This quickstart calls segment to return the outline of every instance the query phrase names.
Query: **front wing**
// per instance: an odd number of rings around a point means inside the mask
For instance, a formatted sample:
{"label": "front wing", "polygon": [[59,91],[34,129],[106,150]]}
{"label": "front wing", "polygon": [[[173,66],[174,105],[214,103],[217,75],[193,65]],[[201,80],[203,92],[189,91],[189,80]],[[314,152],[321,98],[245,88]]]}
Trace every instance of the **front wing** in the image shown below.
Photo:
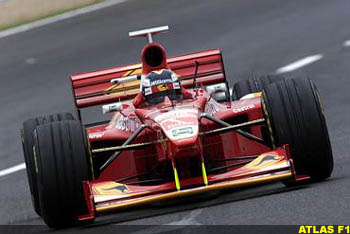
{"label": "front wing", "polygon": [[77,217],[81,220],[88,219],[93,219],[97,215],[120,209],[126,208],[187,196],[215,190],[219,190],[249,186],[257,184],[287,179],[299,180],[308,178],[307,176],[301,177],[295,175],[292,157],[290,157],[289,146],[285,145],[272,151],[261,154],[257,158],[245,165],[239,168],[222,174],[208,175],[208,185],[205,185],[202,177],[198,177],[184,180],[181,181],[181,190],[177,191],[176,186],[174,182],[153,186],[142,186],[121,184],[113,181],[97,182],[84,182],[85,197],[89,207],[89,215]]}

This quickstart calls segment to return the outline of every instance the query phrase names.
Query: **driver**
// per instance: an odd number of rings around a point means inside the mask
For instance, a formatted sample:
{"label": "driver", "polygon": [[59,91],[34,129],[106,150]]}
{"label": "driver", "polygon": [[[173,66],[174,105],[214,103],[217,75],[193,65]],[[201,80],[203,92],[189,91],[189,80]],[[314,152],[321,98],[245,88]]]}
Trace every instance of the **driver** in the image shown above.
{"label": "driver", "polygon": [[187,99],[192,97],[191,93],[182,87],[177,75],[172,71],[168,69],[163,69],[158,71],[153,71],[149,73],[142,79],[141,84],[141,91],[134,100],[133,105],[137,107],[144,103],[147,105],[153,105],[158,104],[164,101],[166,96],[172,101],[180,100],[183,98]]}

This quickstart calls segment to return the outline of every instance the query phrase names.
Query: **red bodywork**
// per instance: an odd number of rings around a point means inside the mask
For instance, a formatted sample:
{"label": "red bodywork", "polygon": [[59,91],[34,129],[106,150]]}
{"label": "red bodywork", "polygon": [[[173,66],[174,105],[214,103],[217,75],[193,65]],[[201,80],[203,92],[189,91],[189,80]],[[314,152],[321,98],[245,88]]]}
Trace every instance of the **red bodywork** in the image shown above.
{"label": "red bodywork", "polygon": [[[218,49],[179,56],[167,59],[164,50],[164,60],[158,67],[150,68],[144,60],[144,51],[149,47],[158,45],[153,43],[146,45],[142,54],[142,63],[71,76],[75,104],[79,113],[82,108],[119,101],[124,101],[123,110],[115,113],[108,123],[87,127],[88,136],[92,150],[120,146],[142,125],[148,126],[130,144],[154,143],[143,147],[125,150],[106,168],[99,173],[95,171],[114,151],[99,152],[92,155],[92,161],[101,164],[94,167],[96,176],[94,180],[84,182],[84,189],[90,213],[81,215],[79,219],[92,219],[98,214],[112,210],[211,190],[248,185],[266,181],[296,178],[288,145],[273,150],[270,146],[248,139],[235,131],[205,135],[201,134],[223,127],[208,119],[201,117],[203,113],[233,125],[264,119],[260,96],[238,101],[216,102],[205,90],[204,86],[227,82],[221,53]],[[152,106],[135,107],[132,102],[139,91],[140,82],[136,81],[120,85],[113,85],[109,82],[115,78],[145,73],[164,68],[172,69],[179,77],[183,86],[192,96],[176,103],[166,99],[163,103]],[[266,129],[265,122],[241,128],[259,138],[268,141],[268,137],[264,133]],[[195,60],[199,63],[196,81],[203,88],[193,89],[195,66]],[[137,184],[138,182],[156,180],[147,184]],[[235,166],[229,167],[234,159]],[[175,183],[178,175],[179,184]]]}

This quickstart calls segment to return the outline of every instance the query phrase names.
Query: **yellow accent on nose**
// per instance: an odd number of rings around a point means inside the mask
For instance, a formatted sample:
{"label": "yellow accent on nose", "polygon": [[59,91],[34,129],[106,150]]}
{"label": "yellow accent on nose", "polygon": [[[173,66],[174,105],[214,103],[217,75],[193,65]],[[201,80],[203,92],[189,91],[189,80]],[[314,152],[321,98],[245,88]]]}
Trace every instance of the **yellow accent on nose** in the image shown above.
{"label": "yellow accent on nose", "polygon": [[175,180],[176,189],[179,191],[181,189],[180,184],[180,183],[176,167],[173,167]]}
{"label": "yellow accent on nose", "polygon": [[203,180],[205,185],[208,185],[208,181],[206,171],[204,162],[201,163],[202,168],[202,172]]}

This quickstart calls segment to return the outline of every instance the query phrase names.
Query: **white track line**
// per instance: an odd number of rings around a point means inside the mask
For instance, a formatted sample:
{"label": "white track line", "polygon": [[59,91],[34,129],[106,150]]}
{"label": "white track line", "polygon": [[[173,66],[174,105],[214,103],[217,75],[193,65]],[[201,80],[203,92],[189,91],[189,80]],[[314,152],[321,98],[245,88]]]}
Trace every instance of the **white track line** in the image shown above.
{"label": "white track line", "polygon": [[306,66],[319,60],[323,58],[323,55],[321,54],[317,54],[315,55],[314,55],[303,58],[288,65],[280,68],[276,70],[276,74],[280,74],[293,71],[305,66]]}
{"label": "white track line", "polygon": [[3,38],[12,35],[30,30],[35,28],[44,26],[53,23],[60,21],[77,16],[88,13],[118,4],[127,1],[125,0],[106,0],[106,1],[93,5],[74,10],[55,16],[40,20],[30,23],[22,25],[17,27],[2,31],[0,31],[0,38]]}
{"label": "white track line", "polygon": [[26,167],[25,163],[20,163],[22,164],[19,164],[15,166],[5,169],[0,171],[0,177],[10,174],[11,174],[18,171],[25,169]]}
{"label": "white track line", "polygon": [[[67,19],[77,16],[95,11],[115,5],[127,1],[125,0],[106,0],[104,2],[90,6],[71,11],[55,16],[51,17],[41,20],[26,24],[17,27],[2,31],[0,31],[0,38],[3,38],[12,35],[30,30],[39,27]],[[17,165],[0,171],[0,177],[22,170],[26,168],[25,162]]]}
{"label": "white track line", "polygon": [[350,47],[350,40],[348,40],[344,42],[343,45],[345,47]]}
{"label": "white track line", "polygon": [[203,209],[198,209],[191,211],[189,214],[184,216],[181,220],[173,222],[166,224],[167,225],[200,225],[200,223],[195,220],[197,216],[198,216],[202,213]]}

